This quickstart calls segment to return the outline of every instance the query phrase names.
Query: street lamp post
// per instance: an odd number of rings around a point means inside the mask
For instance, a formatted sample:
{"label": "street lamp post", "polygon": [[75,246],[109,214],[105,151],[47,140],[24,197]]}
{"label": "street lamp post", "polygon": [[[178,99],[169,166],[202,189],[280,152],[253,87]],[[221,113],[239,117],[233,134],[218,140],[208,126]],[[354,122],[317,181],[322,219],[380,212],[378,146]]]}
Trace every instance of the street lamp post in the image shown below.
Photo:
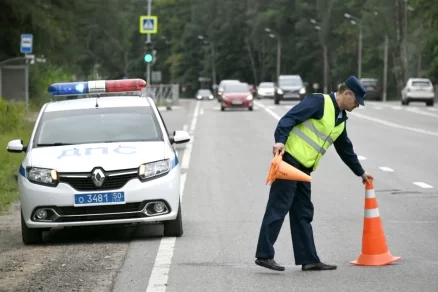
{"label": "street lamp post", "polygon": [[[323,92],[326,93],[328,92],[328,50],[326,45],[321,36],[321,42],[323,49],[324,70],[323,79]],[[314,28],[316,29],[314,30],[320,31],[321,29],[322,28],[318,25],[316,20],[312,19],[310,19],[311,24],[315,24]]]}
{"label": "street lamp post", "polygon": [[278,33],[273,32],[272,29],[268,28],[265,28],[265,31],[270,34],[268,35],[272,38],[276,38],[277,40],[277,63],[276,68],[277,74],[276,72],[277,78],[277,83],[279,78],[281,70],[280,71],[281,63],[281,41],[279,36]]}
{"label": "street lamp post", "polygon": [[210,40],[205,40],[205,37],[201,35],[198,35],[198,39],[199,39],[204,42],[203,43],[207,45],[209,44],[210,46],[211,52],[212,70],[212,77],[213,89],[215,89],[216,85],[216,69],[215,56],[216,54],[215,49],[214,42]]}
{"label": "street lamp post", "polygon": [[344,16],[349,19],[351,19],[350,23],[351,22],[353,24],[358,24],[359,28],[359,36],[358,55],[358,76],[359,80],[361,78],[362,66],[362,24],[360,19],[351,15],[347,13],[345,13]]}

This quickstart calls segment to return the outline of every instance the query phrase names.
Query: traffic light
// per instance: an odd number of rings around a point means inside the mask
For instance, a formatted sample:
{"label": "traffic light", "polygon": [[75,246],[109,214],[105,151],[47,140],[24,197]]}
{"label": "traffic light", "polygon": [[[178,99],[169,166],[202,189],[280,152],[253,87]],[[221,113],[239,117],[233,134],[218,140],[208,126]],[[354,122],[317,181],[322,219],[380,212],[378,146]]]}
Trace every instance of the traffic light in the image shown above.
{"label": "traffic light", "polygon": [[152,63],[154,61],[153,50],[152,43],[150,42],[145,42],[145,50],[144,61],[147,63]]}

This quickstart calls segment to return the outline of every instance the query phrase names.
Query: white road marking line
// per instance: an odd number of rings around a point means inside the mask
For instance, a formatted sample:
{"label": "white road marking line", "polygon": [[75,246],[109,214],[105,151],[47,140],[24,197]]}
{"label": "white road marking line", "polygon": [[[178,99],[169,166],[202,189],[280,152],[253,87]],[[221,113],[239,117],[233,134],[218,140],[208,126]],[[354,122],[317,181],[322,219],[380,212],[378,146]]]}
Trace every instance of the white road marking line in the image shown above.
{"label": "white road marking line", "polygon": [[414,182],[412,183],[420,187],[425,188],[432,188],[434,187],[423,182]]}
{"label": "white road marking line", "polygon": [[366,157],[362,156],[358,156],[358,160],[366,160]]}
{"label": "white road marking line", "polygon": [[437,111],[437,109],[433,108],[428,108],[429,111]]}
{"label": "white road marking line", "polygon": [[403,108],[399,106],[392,106],[391,108],[395,110],[400,110]]}
{"label": "white road marking line", "polygon": [[421,111],[419,108],[407,108],[406,111],[407,111],[418,114],[428,116],[434,117],[438,118],[438,114],[437,114],[426,112]]}
{"label": "white road marking line", "polygon": [[372,117],[362,114],[355,112],[350,112],[349,114],[357,116],[357,117],[365,119],[391,127],[411,131],[428,135],[433,136],[438,136],[438,132],[434,132],[421,129],[404,126],[394,123],[381,119]]}
{"label": "white road marking line", "polygon": [[[154,264],[148,284],[146,292],[162,292],[166,291],[167,282],[175,245],[176,237],[163,237],[160,242],[160,244]],[[187,144],[187,149],[185,150],[183,155],[181,168],[188,168],[189,163],[191,155],[192,147],[194,139],[192,136],[191,139]],[[191,122],[190,131],[193,133],[195,129],[199,113],[200,105],[199,100],[196,105],[193,117]],[[181,174],[180,185],[181,192],[180,195],[181,201],[183,195],[186,179],[186,174]]]}
{"label": "white road marking line", "polygon": [[265,109],[265,111],[266,111],[273,117],[277,120],[279,120],[282,118],[270,109],[270,108],[258,103],[259,102],[254,102],[256,105],[261,107]]}
{"label": "white road marking line", "polygon": [[382,171],[389,172],[394,172],[394,170],[388,167],[383,166],[378,168],[382,170]]}
{"label": "white road marking line", "polygon": [[382,108],[381,106],[374,106],[374,109],[379,110],[383,109]]}
{"label": "white road marking line", "polygon": [[274,109],[275,107],[276,106],[271,106],[273,105],[267,107],[270,109]]}

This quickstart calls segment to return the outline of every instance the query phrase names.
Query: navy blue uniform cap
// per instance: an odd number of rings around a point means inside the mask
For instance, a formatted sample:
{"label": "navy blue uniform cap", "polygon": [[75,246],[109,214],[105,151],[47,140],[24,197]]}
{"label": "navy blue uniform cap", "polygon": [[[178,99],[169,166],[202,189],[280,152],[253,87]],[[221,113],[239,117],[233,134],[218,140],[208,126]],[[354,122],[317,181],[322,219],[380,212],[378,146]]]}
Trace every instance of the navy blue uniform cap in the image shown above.
{"label": "navy blue uniform cap", "polygon": [[345,82],[346,86],[352,91],[354,92],[356,99],[360,105],[364,106],[364,99],[366,92],[365,88],[363,86],[359,80],[354,76],[350,76]]}

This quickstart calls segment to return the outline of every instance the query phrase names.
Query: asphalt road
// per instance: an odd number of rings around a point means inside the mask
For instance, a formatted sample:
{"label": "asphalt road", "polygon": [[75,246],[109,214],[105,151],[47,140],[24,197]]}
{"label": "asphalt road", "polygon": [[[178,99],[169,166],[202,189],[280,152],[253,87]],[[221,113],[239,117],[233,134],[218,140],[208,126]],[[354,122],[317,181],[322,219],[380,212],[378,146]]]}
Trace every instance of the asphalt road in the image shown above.
{"label": "asphalt road", "polygon": [[179,107],[162,113],[169,131],[187,129],[192,135],[191,143],[177,147],[183,169],[181,181],[184,234],[181,238],[162,238],[162,225],[152,225],[130,227],[76,228],[64,230],[54,230],[47,234],[47,242],[40,246],[25,246],[21,243],[18,204],[13,205],[8,215],[0,217],[0,291],[58,291],[147,292],[166,291],[170,292],[275,291],[436,291],[438,264],[438,155],[435,149],[438,141],[438,108],[414,104],[402,107],[399,103],[385,103],[371,102],[349,114],[347,129],[364,168],[375,177],[374,184],[388,247],[393,255],[403,257],[399,262],[383,267],[359,267],[349,264],[360,256],[363,225],[364,187],[361,182],[340,159],[333,147],[328,151],[313,177],[312,192],[315,214],[313,225],[317,250],[322,261],[339,265],[336,271],[304,272],[294,262],[288,219],[284,222],[282,230],[275,246],[277,263],[286,266],[285,272],[276,272],[254,265],[254,259],[259,229],[267,201],[269,189],[265,182],[272,156],[273,134],[277,121],[297,102],[285,102],[275,106],[271,100],[259,100],[253,111],[237,110],[221,112],[217,101],[202,102],[181,100]]}
{"label": "asphalt road", "polygon": [[363,223],[364,188],[360,181],[340,159],[333,147],[328,151],[318,169],[313,175],[312,196],[315,208],[314,227],[316,246],[321,260],[339,265],[336,271],[304,272],[294,264],[288,220],[284,222],[282,230],[275,246],[277,263],[287,266],[285,272],[275,272],[254,265],[254,257],[258,234],[270,186],[264,185],[272,155],[273,133],[278,119],[297,102],[285,102],[275,106],[271,100],[259,100],[253,112],[238,110],[221,112],[216,101],[195,102],[181,101],[183,116],[177,110],[163,113],[170,129],[189,129],[194,138],[181,153],[182,165],[187,168],[182,181],[184,236],[176,239],[133,240],[130,244],[125,261],[116,278],[113,291],[191,291],[436,291],[438,263],[438,191],[438,157],[435,147],[438,141],[438,112],[436,107],[430,108],[420,104],[402,107],[397,103],[368,102],[366,107],[350,113],[347,128],[351,139],[365,169],[375,176],[374,184],[388,247],[393,255],[403,257],[399,262],[383,267],[359,267],[349,264],[360,255]]}

